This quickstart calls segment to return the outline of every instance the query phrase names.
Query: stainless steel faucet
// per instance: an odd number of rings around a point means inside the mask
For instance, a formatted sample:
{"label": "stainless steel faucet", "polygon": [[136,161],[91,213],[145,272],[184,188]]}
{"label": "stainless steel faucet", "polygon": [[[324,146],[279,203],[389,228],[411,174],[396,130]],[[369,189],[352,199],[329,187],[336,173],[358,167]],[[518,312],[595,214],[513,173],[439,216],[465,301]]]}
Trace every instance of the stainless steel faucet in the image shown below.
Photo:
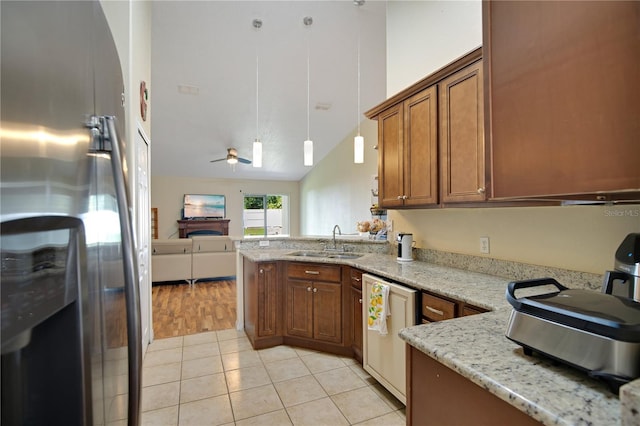
{"label": "stainless steel faucet", "polygon": [[333,249],[336,250],[337,250],[337,247],[335,235],[336,229],[338,230],[340,236],[341,234],[341,230],[339,226],[339,225],[336,224],[333,229],[332,234],[333,232]]}

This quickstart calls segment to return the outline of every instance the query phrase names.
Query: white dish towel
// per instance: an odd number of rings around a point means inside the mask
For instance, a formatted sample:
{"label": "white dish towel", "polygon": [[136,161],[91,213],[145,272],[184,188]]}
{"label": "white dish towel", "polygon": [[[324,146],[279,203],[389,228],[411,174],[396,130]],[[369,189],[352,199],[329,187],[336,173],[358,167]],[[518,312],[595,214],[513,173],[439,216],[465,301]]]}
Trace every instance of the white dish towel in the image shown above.
{"label": "white dish towel", "polygon": [[389,291],[389,286],[382,283],[377,282],[372,284],[371,292],[368,303],[368,330],[378,331],[380,335],[385,335],[388,333],[387,328],[387,317],[391,315],[388,303]]}

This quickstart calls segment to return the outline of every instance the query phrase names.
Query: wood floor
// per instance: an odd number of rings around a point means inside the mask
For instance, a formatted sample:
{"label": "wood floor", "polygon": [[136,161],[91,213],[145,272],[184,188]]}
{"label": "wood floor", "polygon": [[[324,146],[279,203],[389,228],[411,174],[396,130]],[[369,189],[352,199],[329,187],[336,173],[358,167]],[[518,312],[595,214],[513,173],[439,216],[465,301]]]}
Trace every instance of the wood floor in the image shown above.
{"label": "wood floor", "polygon": [[209,282],[198,282],[192,286],[186,283],[174,284],[153,284],[152,291],[153,326],[154,338],[156,339],[193,334],[201,332],[234,328],[236,320],[236,280],[221,280]]}

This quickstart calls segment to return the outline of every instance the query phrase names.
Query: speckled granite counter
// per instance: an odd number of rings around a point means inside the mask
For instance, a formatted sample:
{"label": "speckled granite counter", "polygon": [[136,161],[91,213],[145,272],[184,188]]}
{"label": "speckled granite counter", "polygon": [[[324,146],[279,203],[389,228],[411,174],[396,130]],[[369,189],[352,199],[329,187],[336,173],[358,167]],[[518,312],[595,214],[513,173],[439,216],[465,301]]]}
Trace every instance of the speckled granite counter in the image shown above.
{"label": "speckled granite counter", "polygon": [[605,385],[574,369],[559,365],[536,355],[532,357],[525,356],[521,348],[504,336],[511,308],[504,298],[508,279],[424,262],[398,263],[392,255],[369,253],[356,259],[308,258],[291,256],[292,247],[266,250],[260,249],[241,250],[240,254],[254,261],[283,260],[341,264],[353,266],[378,276],[406,284],[417,289],[424,289],[491,310],[489,313],[408,328],[401,331],[400,337],[416,348],[546,425],[640,425],[640,379],[621,388],[620,399],[611,393]]}

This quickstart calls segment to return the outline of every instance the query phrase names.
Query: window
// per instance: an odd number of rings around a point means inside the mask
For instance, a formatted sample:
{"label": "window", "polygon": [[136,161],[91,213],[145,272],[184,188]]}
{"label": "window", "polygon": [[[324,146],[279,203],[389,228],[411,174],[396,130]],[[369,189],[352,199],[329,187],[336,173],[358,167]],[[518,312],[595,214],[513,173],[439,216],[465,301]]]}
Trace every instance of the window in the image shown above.
{"label": "window", "polygon": [[287,195],[254,195],[244,195],[243,225],[244,236],[266,237],[273,236],[289,236],[289,204]]}

